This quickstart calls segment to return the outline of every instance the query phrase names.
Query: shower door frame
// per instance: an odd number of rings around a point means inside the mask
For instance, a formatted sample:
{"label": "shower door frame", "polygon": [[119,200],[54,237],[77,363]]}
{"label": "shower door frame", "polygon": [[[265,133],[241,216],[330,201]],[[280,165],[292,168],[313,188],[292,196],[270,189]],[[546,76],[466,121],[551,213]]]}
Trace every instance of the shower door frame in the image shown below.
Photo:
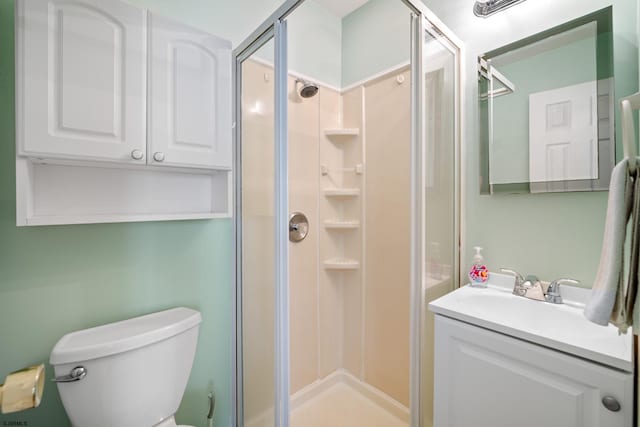
{"label": "shower door frame", "polygon": [[[288,73],[287,50],[287,17],[306,0],[287,0],[233,51],[234,102],[233,144],[234,170],[234,276],[233,309],[232,382],[232,404],[231,425],[243,427],[242,277],[242,120],[242,62],[259,50],[264,44],[273,39],[275,46],[274,66],[275,86],[275,118],[274,123],[275,141],[275,273],[275,384],[274,427],[289,427],[289,288],[288,223],[288,128],[287,81]],[[424,120],[425,86],[423,75],[424,41],[425,33],[436,31],[438,36],[446,39],[448,48],[453,49],[456,58],[454,140],[455,147],[454,248],[453,285],[458,287],[460,274],[461,196],[463,191],[460,175],[461,168],[463,85],[464,48],[462,42],[419,0],[398,0],[407,6],[413,14],[411,22],[411,230],[410,385],[410,427],[419,427],[423,425],[421,398],[422,368],[421,357],[423,326],[426,307],[423,286],[425,250],[423,227],[426,210],[424,195],[424,165],[422,159],[425,136]]]}

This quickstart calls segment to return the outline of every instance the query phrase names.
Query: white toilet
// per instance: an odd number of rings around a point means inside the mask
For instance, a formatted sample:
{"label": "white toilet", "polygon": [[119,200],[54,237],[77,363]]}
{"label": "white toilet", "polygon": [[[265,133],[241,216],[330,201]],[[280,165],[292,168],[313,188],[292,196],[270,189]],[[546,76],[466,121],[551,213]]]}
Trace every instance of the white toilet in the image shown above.
{"label": "white toilet", "polygon": [[175,308],[169,310],[67,334],[58,341],[51,353],[50,362],[54,369],[58,389],[65,409],[74,427],[176,427],[174,415],[178,408],[187,384],[195,354],[201,316],[199,312],[186,308]]}

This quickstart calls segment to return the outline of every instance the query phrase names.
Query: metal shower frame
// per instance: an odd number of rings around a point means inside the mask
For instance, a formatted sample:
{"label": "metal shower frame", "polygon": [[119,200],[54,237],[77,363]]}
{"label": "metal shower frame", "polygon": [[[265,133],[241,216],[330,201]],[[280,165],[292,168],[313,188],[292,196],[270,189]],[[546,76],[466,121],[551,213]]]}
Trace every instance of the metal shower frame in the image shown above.
{"label": "metal shower frame", "polygon": [[[242,200],[240,196],[242,188],[241,135],[242,126],[241,85],[242,63],[273,38],[275,45],[275,256],[276,261],[275,280],[275,380],[274,426],[289,427],[289,350],[288,215],[288,190],[287,79],[288,75],[287,52],[287,17],[306,0],[287,0],[234,51],[233,73],[234,81],[234,236],[235,256],[233,317],[234,323],[232,366],[232,389],[233,407],[231,426],[243,426],[242,315]],[[410,408],[411,427],[422,427],[421,388],[421,361],[423,316],[426,309],[423,287],[425,248],[423,224],[427,212],[422,192],[424,180],[423,151],[425,136],[424,121],[425,85],[422,76],[425,31],[439,39],[444,38],[446,46],[456,57],[455,118],[455,217],[454,286],[458,286],[460,274],[461,195],[463,191],[460,175],[462,156],[463,81],[464,49],[462,42],[419,0],[399,0],[412,11],[411,28],[411,211],[411,290]]]}

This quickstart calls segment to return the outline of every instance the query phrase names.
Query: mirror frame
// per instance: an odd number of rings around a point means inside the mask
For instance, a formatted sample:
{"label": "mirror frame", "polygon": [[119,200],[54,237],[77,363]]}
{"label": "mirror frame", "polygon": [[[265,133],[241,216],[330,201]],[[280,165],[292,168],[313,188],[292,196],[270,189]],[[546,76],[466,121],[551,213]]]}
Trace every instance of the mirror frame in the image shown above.
{"label": "mirror frame", "polygon": [[[607,79],[611,79],[612,96],[610,100],[610,133],[612,156],[611,170],[613,168],[616,158],[615,127],[615,113],[614,109],[615,97],[613,80],[615,79],[614,68],[613,23],[613,10],[612,5],[602,9],[492,50],[478,57],[478,95],[482,87],[483,81],[488,82],[486,78],[481,75],[482,64],[491,59],[501,55],[527,46],[592,22],[596,22],[598,42],[596,44],[597,82]],[[547,181],[543,183],[521,182],[494,184],[490,184],[490,148],[491,144],[489,130],[491,125],[490,120],[489,108],[482,108],[483,101],[479,95],[478,100],[479,131],[480,195],[503,194],[544,194],[562,192],[579,192],[608,191],[610,171],[592,180]],[[564,190],[532,191],[532,185],[564,184],[569,183],[571,188]],[[490,101],[486,100],[487,107]],[[602,46],[606,42],[606,48]]]}

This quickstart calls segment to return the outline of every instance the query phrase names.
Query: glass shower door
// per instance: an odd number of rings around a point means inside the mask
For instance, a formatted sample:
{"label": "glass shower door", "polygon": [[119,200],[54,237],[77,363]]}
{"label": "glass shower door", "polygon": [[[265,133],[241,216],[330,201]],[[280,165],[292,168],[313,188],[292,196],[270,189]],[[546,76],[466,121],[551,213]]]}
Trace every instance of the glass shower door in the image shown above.
{"label": "glass shower door", "polygon": [[288,214],[286,84],[286,22],[277,19],[260,27],[253,36],[236,51],[235,73],[236,79],[235,113],[236,123],[235,167],[236,223],[236,380],[235,385],[236,425],[248,427],[288,427],[289,359],[288,340]]}
{"label": "glass shower door", "polygon": [[241,281],[240,298],[242,305],[239,311],[239,333],[242,371],[238,394],[244,402],[239,415],[247,427],[274,427],[275,407],[275,364],[276,352],[275,343],[276,315],[275,196],[275,147],[274,116],[275,92],[273,66],[267,64],[274,58],[274,44],[272,39],[239,64],[241,79],[240,110],[240,152],[236,153],[241,160],[241,166],[238,171],[241,175],[241,205],[238,213],[241,232],[241,253],[239,257]]}
{"label": "glass shower door", "polygon": [[[237,425],[251,427],[288,427],[289,385],[289,310],[287,221],[288,217],[287,120],[287,104],[286,17],[298,3],[288,0],[279,11],[280,17],[267,22],[256,33],[256,42],[250,41],[246,55],[238,54],[237,70],[237,111],[236,194],[241,199],[236,201],[237,275],[237,356],[238,369],[236,397],[238,402]],[[459,49],[441,32],[430,25],[424,13],[416,13],[413,18],[411,72],[411,142],[412,152],[411,177],[411,250],[411,389],[410,398],[411,426],[432,426],[433,366],[433,321],[426,308],[427,302],[451,291],[458,282],[458,160],[459,120],[458,116],[459,66]],[[394,85],[401,84],[405,79],[394,80]]]}
{"label": "glass shower door", "polygon": [[422,299],[425,303],[422,316],[422,406],[423,427],[433,427],[433,386],[434,318],[426,307],[428,303],[452,291],[458,282],[459,202],[458,167],[458,114],[458,49],[440,31],[427,22],[424,29],[422,59],[422,71],[424,88],[423,111],[423,196],[424,200],[423,245],[424,260],[422,284]]}

